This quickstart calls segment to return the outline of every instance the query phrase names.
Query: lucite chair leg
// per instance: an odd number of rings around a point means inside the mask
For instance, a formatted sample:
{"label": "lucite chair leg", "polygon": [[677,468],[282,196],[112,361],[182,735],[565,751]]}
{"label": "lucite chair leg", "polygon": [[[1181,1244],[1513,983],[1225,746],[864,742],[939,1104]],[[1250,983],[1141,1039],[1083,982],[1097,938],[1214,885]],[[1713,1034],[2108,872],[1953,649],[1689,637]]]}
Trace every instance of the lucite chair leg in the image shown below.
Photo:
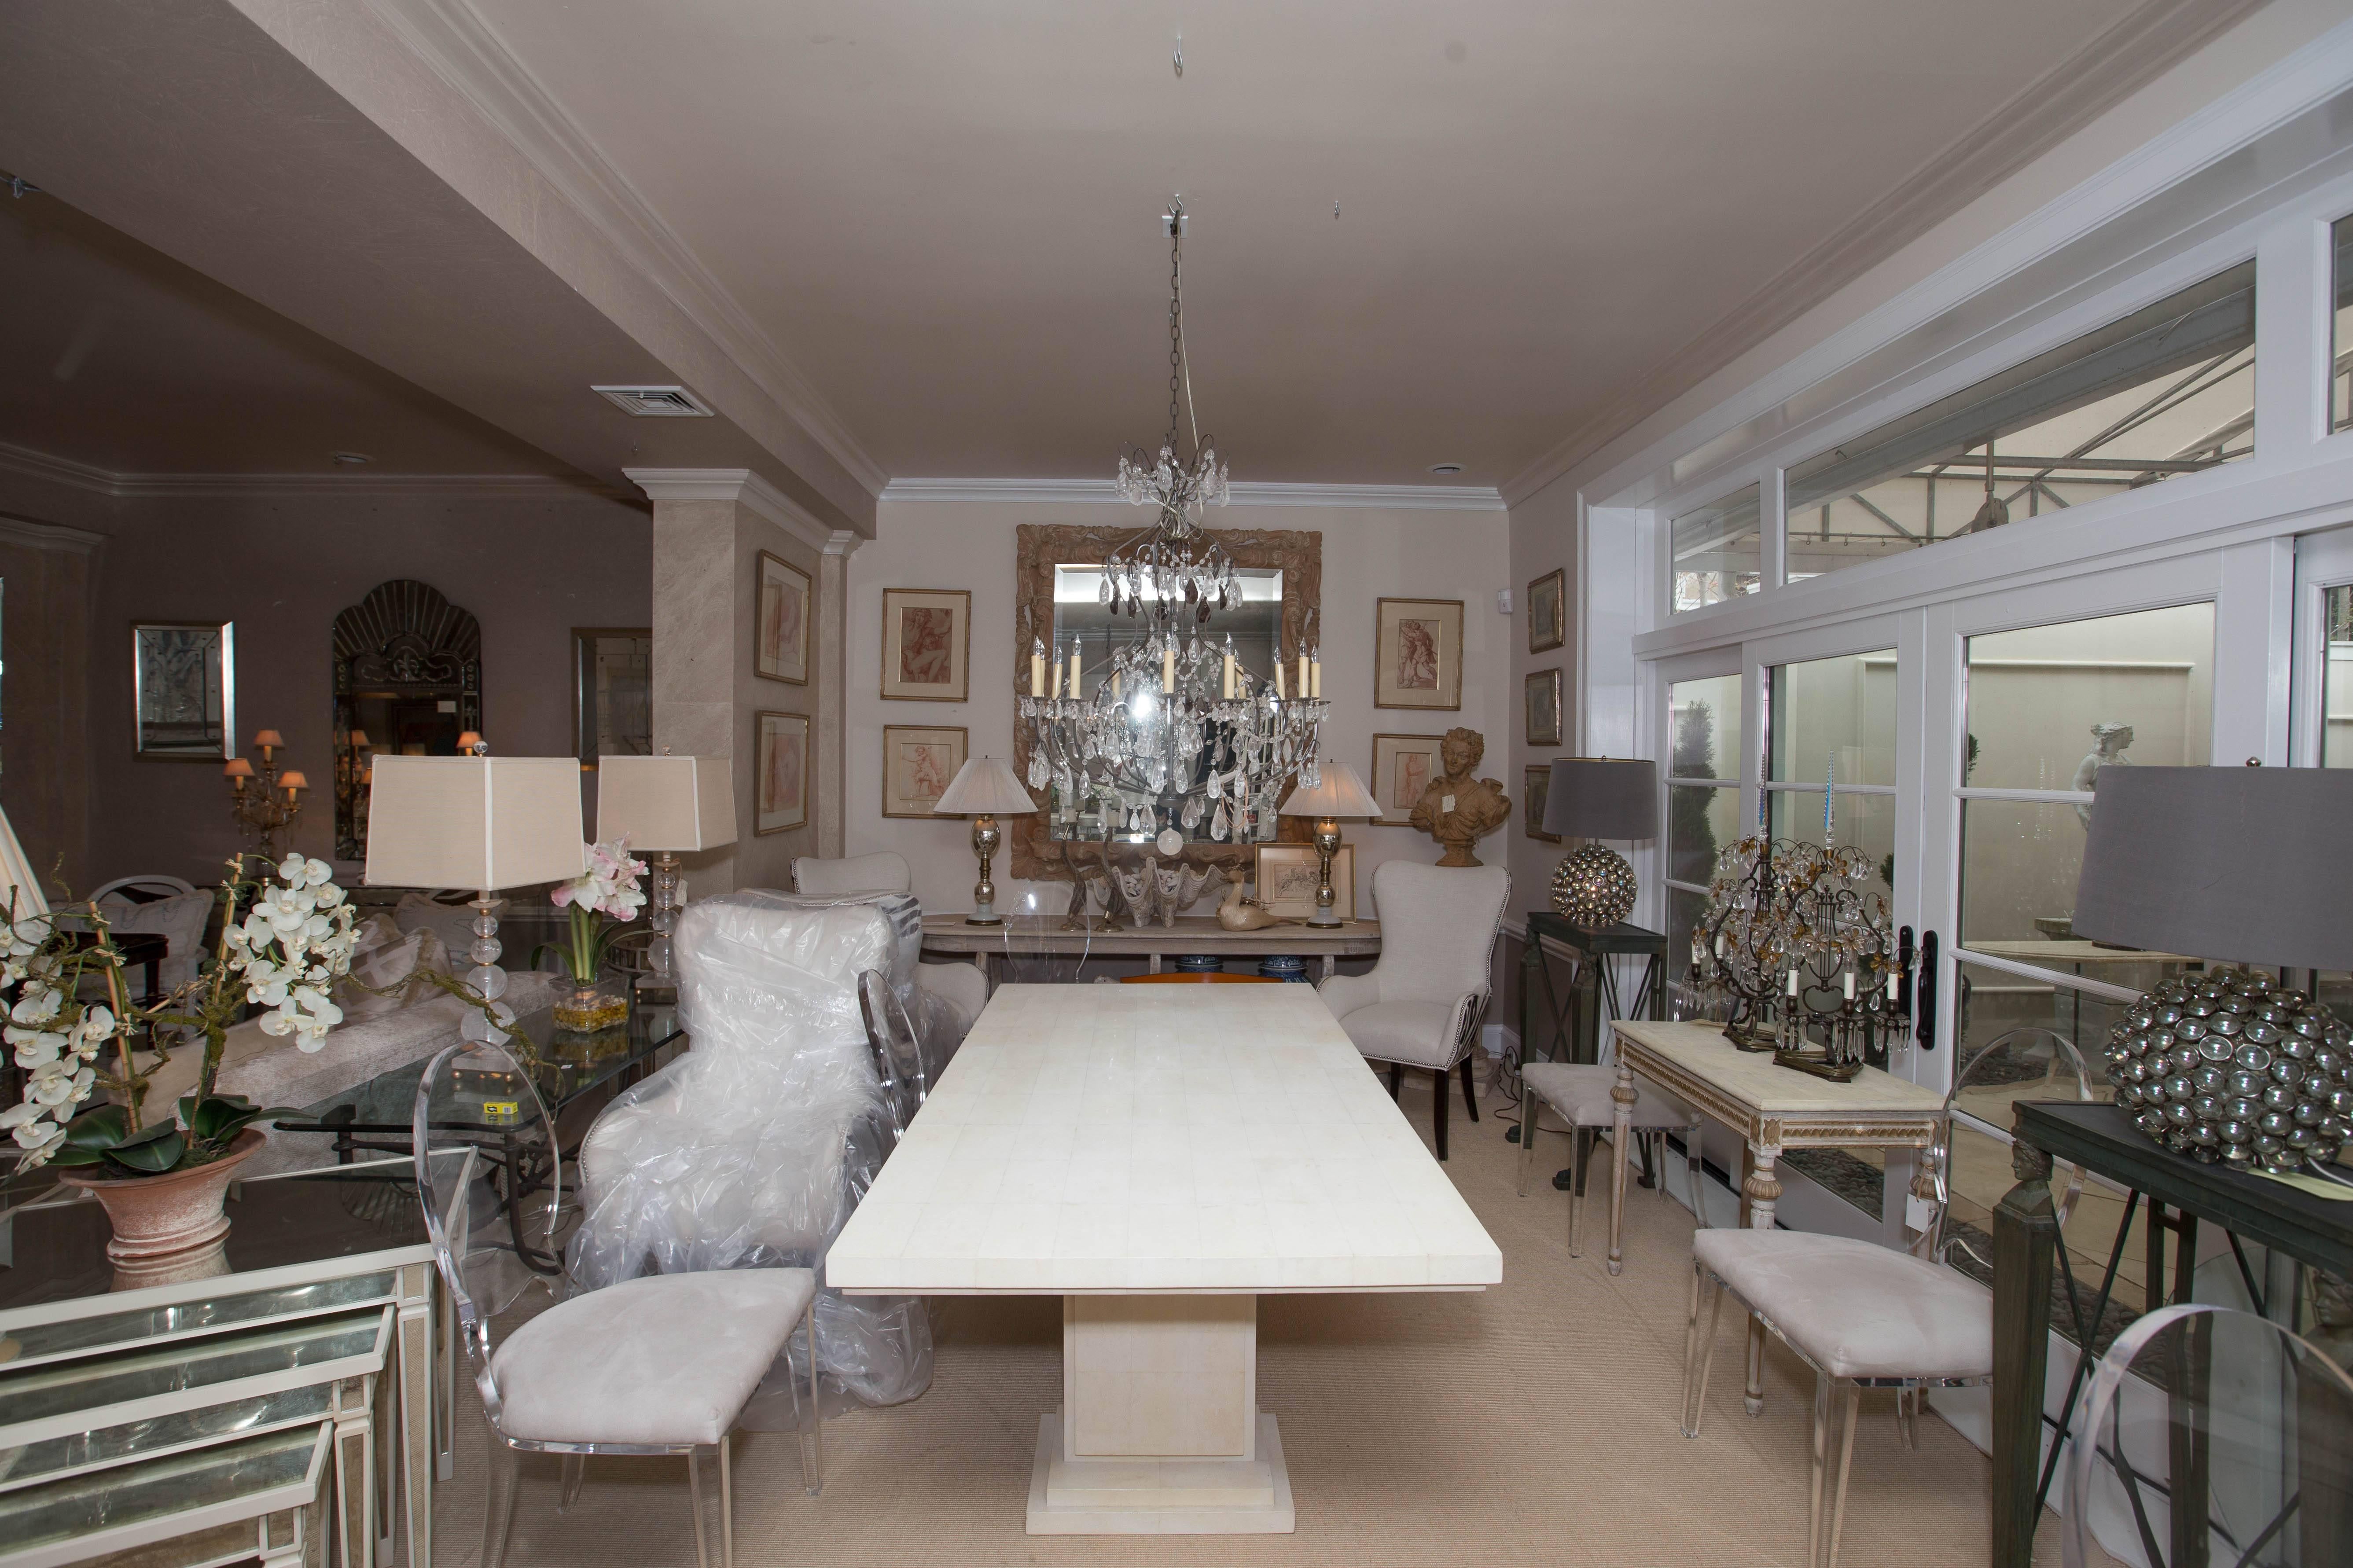
{"label": "lucite chair leg", "polygon": [[1809,1537],[1806,1559],[1809,1568],[1820,1568],[1822,1546],[1825,1473],[1829,1442],[1828,1433],[1831,1418],[1831,1380],[1827,1373],[1818,1373],[1810,1439],[1809,1487],[1810,1490]]}
{"label": "lucite chair leg", "polygon": [[1860,1384],[1851,1382],[1846,1385],[1841,1447],[1830,1521],[1828,1556],[1822,1568],[1836,1568],[1841,1540],[1861,1390]]}
{"label": "lucite chair leg", "polygon": [[1693,1432],[1692,1401],[1697,1373],[1698,1328],[1703,1284],[1700,1268],[1694,1261],[1688,1300],[1680,1428],[1687,1436]]}
{"label": "lucite chair leg", "polygon": [[501,1568],[505,1557],[515,1504],[518,1462],[516,1454],[494,1431],[489,1434],[490,1447],[480,1560],[484,1568]]}
{"label": "lucite chair leg", "polygon": [[701,1447],[690,1447],[685,1454],[687,1468],[698,1568],[710,1568],[704,1510],[703,1488],[702,1475]]}
{"label": "lucite chair leg", "polygon": [[1533,1139],[1537,1119],[1535,1093],[1524,1084],[1522,1089],[1522,1113],[1519,1130],[1520,1153],[1518,1177],[1518,1196],[1526,1197],[1534,1162]]}
{"label": "lucite chair leg", "polygon": [[577,1500],[585,1477],[585,1456],[570,1453],[563,1458],[562,1486],[558,1507],[558,1513],[567,1513]]}
{"label": "lucite chair leg", "polygon": [[732,1456],[732,1435],[723,1436],[718,1446],[720,1481],[720,1512],[723,1568],[733,1568],[733,1544]]}
{"label": "lucite chair leg", "polygon": [[1568,1222],[1568,1254],[1573,1258],[1581,1257],[1581,1233],[1585,1197],[1581,1177],[1583,1173],[1573,1159]]}
{"label": "lucite chair leg", "polygon": [[807,1440],[804,1446],[805,1489],[809,1496],[820,1495],[823,1483],[822,1414],[819,1403],[819,1358],[815,1313],[816,1300],[813,1294],[805,1317],[809,1353],[809,1411]]}
{"label": "lucite chair leg", "polygon": [[1697,1228],[1705,1229],[1710,1226],[1705,1210],[1706,1195],[1703,1182],[1701,1126],[1695,1123],[1686,1130],[1686,1152],[1687,1184]]}
{"label": "lucite chair leg", "polygon": [[1722,1312],[1724,1289],[1720,1281],[1711,1279],[1707,1281],[1709,1300],[1707,1326],[1704,1336],[1695,1347],[1698,1363],[1698,1384],[1684,1433],[1687,1437],[1696,1437],[1699,1434],[1704,1415]]}

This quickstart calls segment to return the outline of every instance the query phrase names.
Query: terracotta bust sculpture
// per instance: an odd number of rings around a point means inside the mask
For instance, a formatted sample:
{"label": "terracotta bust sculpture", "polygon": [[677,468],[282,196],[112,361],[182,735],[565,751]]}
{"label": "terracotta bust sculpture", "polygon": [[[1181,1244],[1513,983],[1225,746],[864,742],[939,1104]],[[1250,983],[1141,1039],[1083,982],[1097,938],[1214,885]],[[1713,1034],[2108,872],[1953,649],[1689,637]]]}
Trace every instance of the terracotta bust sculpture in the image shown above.
{"label": "terracotta bust sculpture", "polygon": [[1440,759],[1445,774],[1427,786],[1413,809],[1409,821],[1416,829],[1430,834],[1446,850],[1438,864],[1446,867],[1475,867],[1482,864],[1472,851],[1476,841],[1509,821],[1512,806],[1498,780],[1472,776],[1483,756],[1483,737],[1478,731],[1460,727],[1449,731],[1441,742]]}

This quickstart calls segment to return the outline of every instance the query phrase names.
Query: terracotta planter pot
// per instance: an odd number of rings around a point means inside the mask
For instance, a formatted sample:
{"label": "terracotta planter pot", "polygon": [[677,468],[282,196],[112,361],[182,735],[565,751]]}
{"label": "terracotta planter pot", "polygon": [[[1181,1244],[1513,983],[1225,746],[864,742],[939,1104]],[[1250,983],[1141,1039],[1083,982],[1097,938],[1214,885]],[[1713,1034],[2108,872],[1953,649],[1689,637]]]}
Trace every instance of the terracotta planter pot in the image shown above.
{"label": "terracotta planter pot", "polygon": [[60,1169],[59,1180],[91,1191],[106,1212],[114,1233],[106,1248],[117,1269],[114,1289],[120,1290],[227,1272],[222,1245],[231,1226],[224,1210],[227,1187],[238,1167],[265,1145],[266,1133],[250,1127],[237,1135],[227,1155],[207,1164],[139,1178],[100,1178]]}

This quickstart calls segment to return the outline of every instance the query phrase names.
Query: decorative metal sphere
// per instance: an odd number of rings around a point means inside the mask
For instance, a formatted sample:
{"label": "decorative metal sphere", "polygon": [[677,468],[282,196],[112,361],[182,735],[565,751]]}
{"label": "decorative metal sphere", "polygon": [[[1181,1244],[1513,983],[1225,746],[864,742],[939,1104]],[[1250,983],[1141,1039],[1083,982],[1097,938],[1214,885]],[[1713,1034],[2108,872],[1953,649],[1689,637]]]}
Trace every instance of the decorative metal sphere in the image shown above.
{"label": "decorative metal sphere", "polygon": [[2293,1172],[2311,1157],[2332,1160],[2353,1135],[2353,1032],[2317,1002],[2275,989],[2270,975],[2230,965],[2164,981],[2128,1010],[2108,1036],[2106,1058],[2117,1104],[2134,1112],[2135,1124],[2154,1140],[2198,1160]]}
{"label": "decorative metal sphere", "polygon": [[1621,855],[1599,844],[1588,844],[1560,860],[1551,882],[1551,901],[1555,911],[1581,931],[1597,931],[1622,922],[1633,910],[1639,888],[1633,868]]}

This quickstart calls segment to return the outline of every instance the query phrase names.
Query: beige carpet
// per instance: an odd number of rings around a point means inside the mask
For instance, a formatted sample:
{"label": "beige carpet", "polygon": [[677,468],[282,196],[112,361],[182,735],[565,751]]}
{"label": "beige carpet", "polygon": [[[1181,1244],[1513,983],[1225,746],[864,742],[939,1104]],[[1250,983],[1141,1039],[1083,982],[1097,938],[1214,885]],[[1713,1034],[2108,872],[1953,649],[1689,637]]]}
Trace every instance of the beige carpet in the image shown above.
{"label": "beige carpet", "polygon": [[[1023,1524],[1039,1414],[1060,1401],[1060,1300],[950,1299],[934,1302],[940,1342],[934,1386],[915,1402],[828,1422],[823,1496],[806,1496],[791,1435],[739,1436],[735,1462],[740,1564],[1799,1564],[1804,1561],[1810,1373],[1778,1344],[1769,1361],[1767,1412],[1753,1421],[1741,1413],[1737,1319],[1727,1312],[1703,1436],[1687,1441],[1676,1430],[1691,1218],[1685,1210],[1640,1188],[1630,1194],[1626,1272],[1606,1274],[1606,1185],[1589,1208],[1587,1256],[1572,1260],[1566,1250],[1566,1199],[1546,1178],[1566,1161],[1567,1139],[1543,1137],[1530,1196],[1514,1195],[1517,1152],[1493,1117],[1466,1128],[1457,1100],[1450,1173],[1504,1252],[1504,1283],[1482,1294],[1262,1297],[1260,1400],[1279,1419],[1297,1509],[1297,1532],[1287,1536],[1029,1537]],[[1986,1563],[1989,1465],[1970,1445],[1933,1415],[1922,1421],[1917,1452],[1899,1446],[1890,1395],[1866,1395],[1841,1559],[1850,1568]],[[527,1458],[509,1560],[513,1564],[692,1564],[695,1557],[682,1460],[591,1460],[579,1504],[559,1516],[554,1462]],[[459,1476],[438,1491],[436,1564],[449,1568],[478,1563],[485,1433],[470,1393],[459,1417]],[[2046,1514],[2036,1560],[2059,1562],[2058,1521]],[[1428,1138],[1429,1098],[1409,1085],[1405,1111]]]}

